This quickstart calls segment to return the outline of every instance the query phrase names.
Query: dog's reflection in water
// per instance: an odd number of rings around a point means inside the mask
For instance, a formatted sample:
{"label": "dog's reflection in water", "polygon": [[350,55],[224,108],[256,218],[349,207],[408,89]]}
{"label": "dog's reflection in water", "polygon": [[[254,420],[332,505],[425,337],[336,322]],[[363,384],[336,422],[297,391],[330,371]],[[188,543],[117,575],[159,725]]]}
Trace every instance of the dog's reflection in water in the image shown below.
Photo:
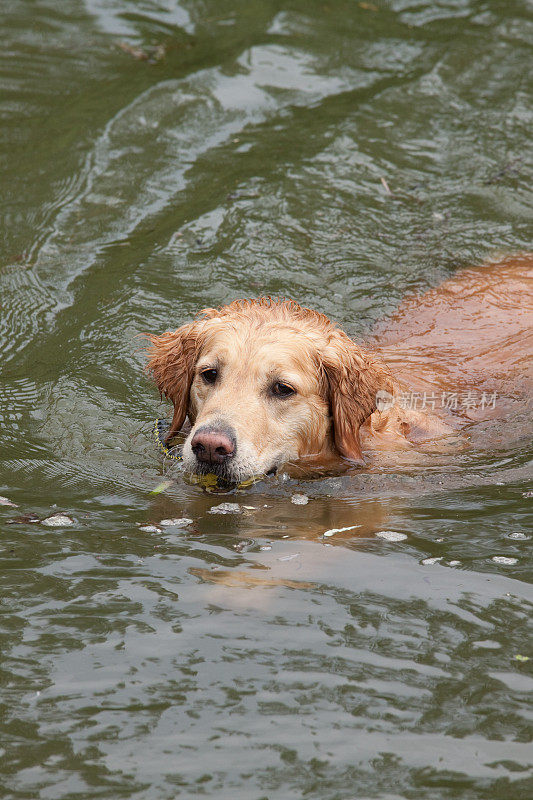
{"label": "dog's reflection in water", "polygon": [[264,577],[251,571],[237,570],[228,570],[220,569],[212,570],[205,568],[195,568],[193,567],[189,569],[189,573],[205,581],[230,588],[266,588],[280,586],[296,589],[306,589],[316,587],[315,583],[284,578]]}
{"label": "dog's reflection in water", "polygon": [[157,525],[160,520],[185,517],[193,521],[184,529],[194,536],[208,536],[219,543],[232,547],[235,542],[244,539],[281,540],[279,539],[322,541],[331,544],[349,544],[350,540],[372,537],[387,524],[392,515],[402,514],[403,500],[352,500],[342,496],[307,496],[296,485],[293,497],[241,492],[234,494],[207,495],[199,492],[189,497],[186,503],[178,503],[167,497],[159,495],[153,500],[149,515],[150,522]]}
{"label": "dog's reflection in water", "polygon": [[[198,520],[195,526],[197,534],[232,550],[244,544],[243,559],[233,568],[223,565],[190,567],[188,571],[202,582],[214,585],[218,589],[210,599],[221,599],[234,605],[246,605],[250,603],[249,590],[266,590],[277,587],[312,591],[327,580],[327,554],[333,554],[332,547],[356,549],[386,526],[391,514],[401,511],[398,501],[382,502],[369,500],[351,504],[342,498],[326,497],[312,499],[305,505],[296,505],[287,497],[263,497],[266,504],[256,502],[244,502],[243,506],[255,506],[244,509],[243,513],[226,515],[208,514]],[[272,550],[257,553],[256,539],[264,547],[267,541]],[[193,514],[199,509],[189,506],[187,513]],[[316,582],[317,569],[323,577]],[[225,589],[231,589],[230,596],[226,596]],[[309,550],[309,543],[313,543],[317,546]],[[305,552],[300,551],[305,541]]]}

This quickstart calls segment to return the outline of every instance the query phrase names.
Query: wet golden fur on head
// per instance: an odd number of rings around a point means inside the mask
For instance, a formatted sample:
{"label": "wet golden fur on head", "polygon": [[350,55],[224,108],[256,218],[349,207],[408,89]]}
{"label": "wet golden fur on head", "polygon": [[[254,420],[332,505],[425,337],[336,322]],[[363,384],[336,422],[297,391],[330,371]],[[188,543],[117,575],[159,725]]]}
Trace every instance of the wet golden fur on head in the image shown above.
{"label": "wet golden fur on head", "polygon": [[[171,400],[174,406],[171,435],[180,429],[188,413],[192,422],[201,422],[206,392],[194,388],[196,364],[205,353],[216,353],[218,345],[224,343],[226,351],[239,351],[239,359],[231,366],[227,356],[226,383],[235,372],[234,393],[226,391],[219,412],[231,422],[242,414],[247,401],[253,403],[255,398],[242,396],[242,384],[246,382],[246,368],[255,375],[264,361],[266,374],[274,369],[281,373],[285,363],[301,381],[302,390],[298,397],[280,404],[264,402],[245,432],[255,451],[262,454],[266,446],[261,437],[285,441],[285,446],[277,445],[282,457],[301,458],[328,449],[356,462],[362,459],[358,428],[376,409],[376,395],[379,390],[393,391],[388,369],[377,359],[363,350],[323,314],[301,306],[292,300],[280,300],[263,297],[253,300],[237,300],[218,309],[205,308],[195,321],[184,325],[175,331],[149,337],[151,342],[148,367],[161,393]],[[206,407],[212,415],[214,406],[211,398]],[[264,378],[258,375],[258,387]]]}

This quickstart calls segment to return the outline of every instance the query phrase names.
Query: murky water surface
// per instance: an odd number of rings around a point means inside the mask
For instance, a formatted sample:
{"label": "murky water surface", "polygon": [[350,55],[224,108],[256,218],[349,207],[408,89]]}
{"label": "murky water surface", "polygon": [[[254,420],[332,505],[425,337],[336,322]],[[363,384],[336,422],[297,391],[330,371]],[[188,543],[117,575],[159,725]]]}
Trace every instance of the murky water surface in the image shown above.
{"label": "murky water surface", "polygon": [[[300,481],[275,477],[228,496],[210,495],[184,481],[177,464],[163,462],[150,436],[154,418],[166,413],[144,374],[141,333],[177,327],[199,308],[261,293],[289,295],[330,315],[356,337],[364,337],[413,290],[423,290],[495,252],[531,248],[530,146],[533,117],[528,91],[533,23],[527,0],[269,2],[204,0],[42,0],[4,3],[0,54],[2,219],[0,254],[0,494],[19,507],[0,505],[0,575],[4,610],[0,638],[0,794],[7,798],[227,798],[253,800],[398,798],[488,800],[532,797],[530,642],[531,420],[515,414],[463,452],[402,459],[349,476]],[[46,526],[42,519],[62,511],[73,519],[72,525]],[[224,501],[239,504],[235,513],[209,513]],[[296,493],[309,497],[306,505],[291,502]],[[171,481],[162,493],[150,494],[164,480]],[[163,527],[162,519],[191,520]],[[323,537],[332,528],[350,529]]]}

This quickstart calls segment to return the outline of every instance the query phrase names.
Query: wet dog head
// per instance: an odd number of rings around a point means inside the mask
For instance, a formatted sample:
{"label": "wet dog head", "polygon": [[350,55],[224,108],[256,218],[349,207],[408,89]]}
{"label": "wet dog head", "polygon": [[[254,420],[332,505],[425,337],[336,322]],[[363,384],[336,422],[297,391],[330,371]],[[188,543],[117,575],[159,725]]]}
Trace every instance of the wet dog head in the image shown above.
{"label": "wet dog head", "polygon": [[173,401],[174,411],[169,438],[179,431],[188,415],[192,428],[182,449],[185,469],[195,474],[212,473],[233,482],[274,471],[284,463],[312,457],[330,457],[334,452],[354,462],[362,461],[358,429],[376,408],[376,395],[379,390],[391,391],[391,382],[385,367],[359,348],[340,330],[323,315],[291,302],[262,299],[237,301],[220,309],[205,309],[196,321],[159,336],[151,336],[149,368],[161,393]]}

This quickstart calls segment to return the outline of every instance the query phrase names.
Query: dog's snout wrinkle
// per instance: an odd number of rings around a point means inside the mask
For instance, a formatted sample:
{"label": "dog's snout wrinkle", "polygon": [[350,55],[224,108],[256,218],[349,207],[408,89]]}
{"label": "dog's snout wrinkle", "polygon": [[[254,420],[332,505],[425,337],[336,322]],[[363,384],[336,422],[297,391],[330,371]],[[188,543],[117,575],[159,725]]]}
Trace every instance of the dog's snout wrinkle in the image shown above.
{"label": "dog's snout wrinkle", "polygon": [[227,433],[221,430],[203,428],[197,431],[193,437],[191,443],[191,448],[198,461],[209,464],[222,464],[234,456],[236,447],[234,438]]}

